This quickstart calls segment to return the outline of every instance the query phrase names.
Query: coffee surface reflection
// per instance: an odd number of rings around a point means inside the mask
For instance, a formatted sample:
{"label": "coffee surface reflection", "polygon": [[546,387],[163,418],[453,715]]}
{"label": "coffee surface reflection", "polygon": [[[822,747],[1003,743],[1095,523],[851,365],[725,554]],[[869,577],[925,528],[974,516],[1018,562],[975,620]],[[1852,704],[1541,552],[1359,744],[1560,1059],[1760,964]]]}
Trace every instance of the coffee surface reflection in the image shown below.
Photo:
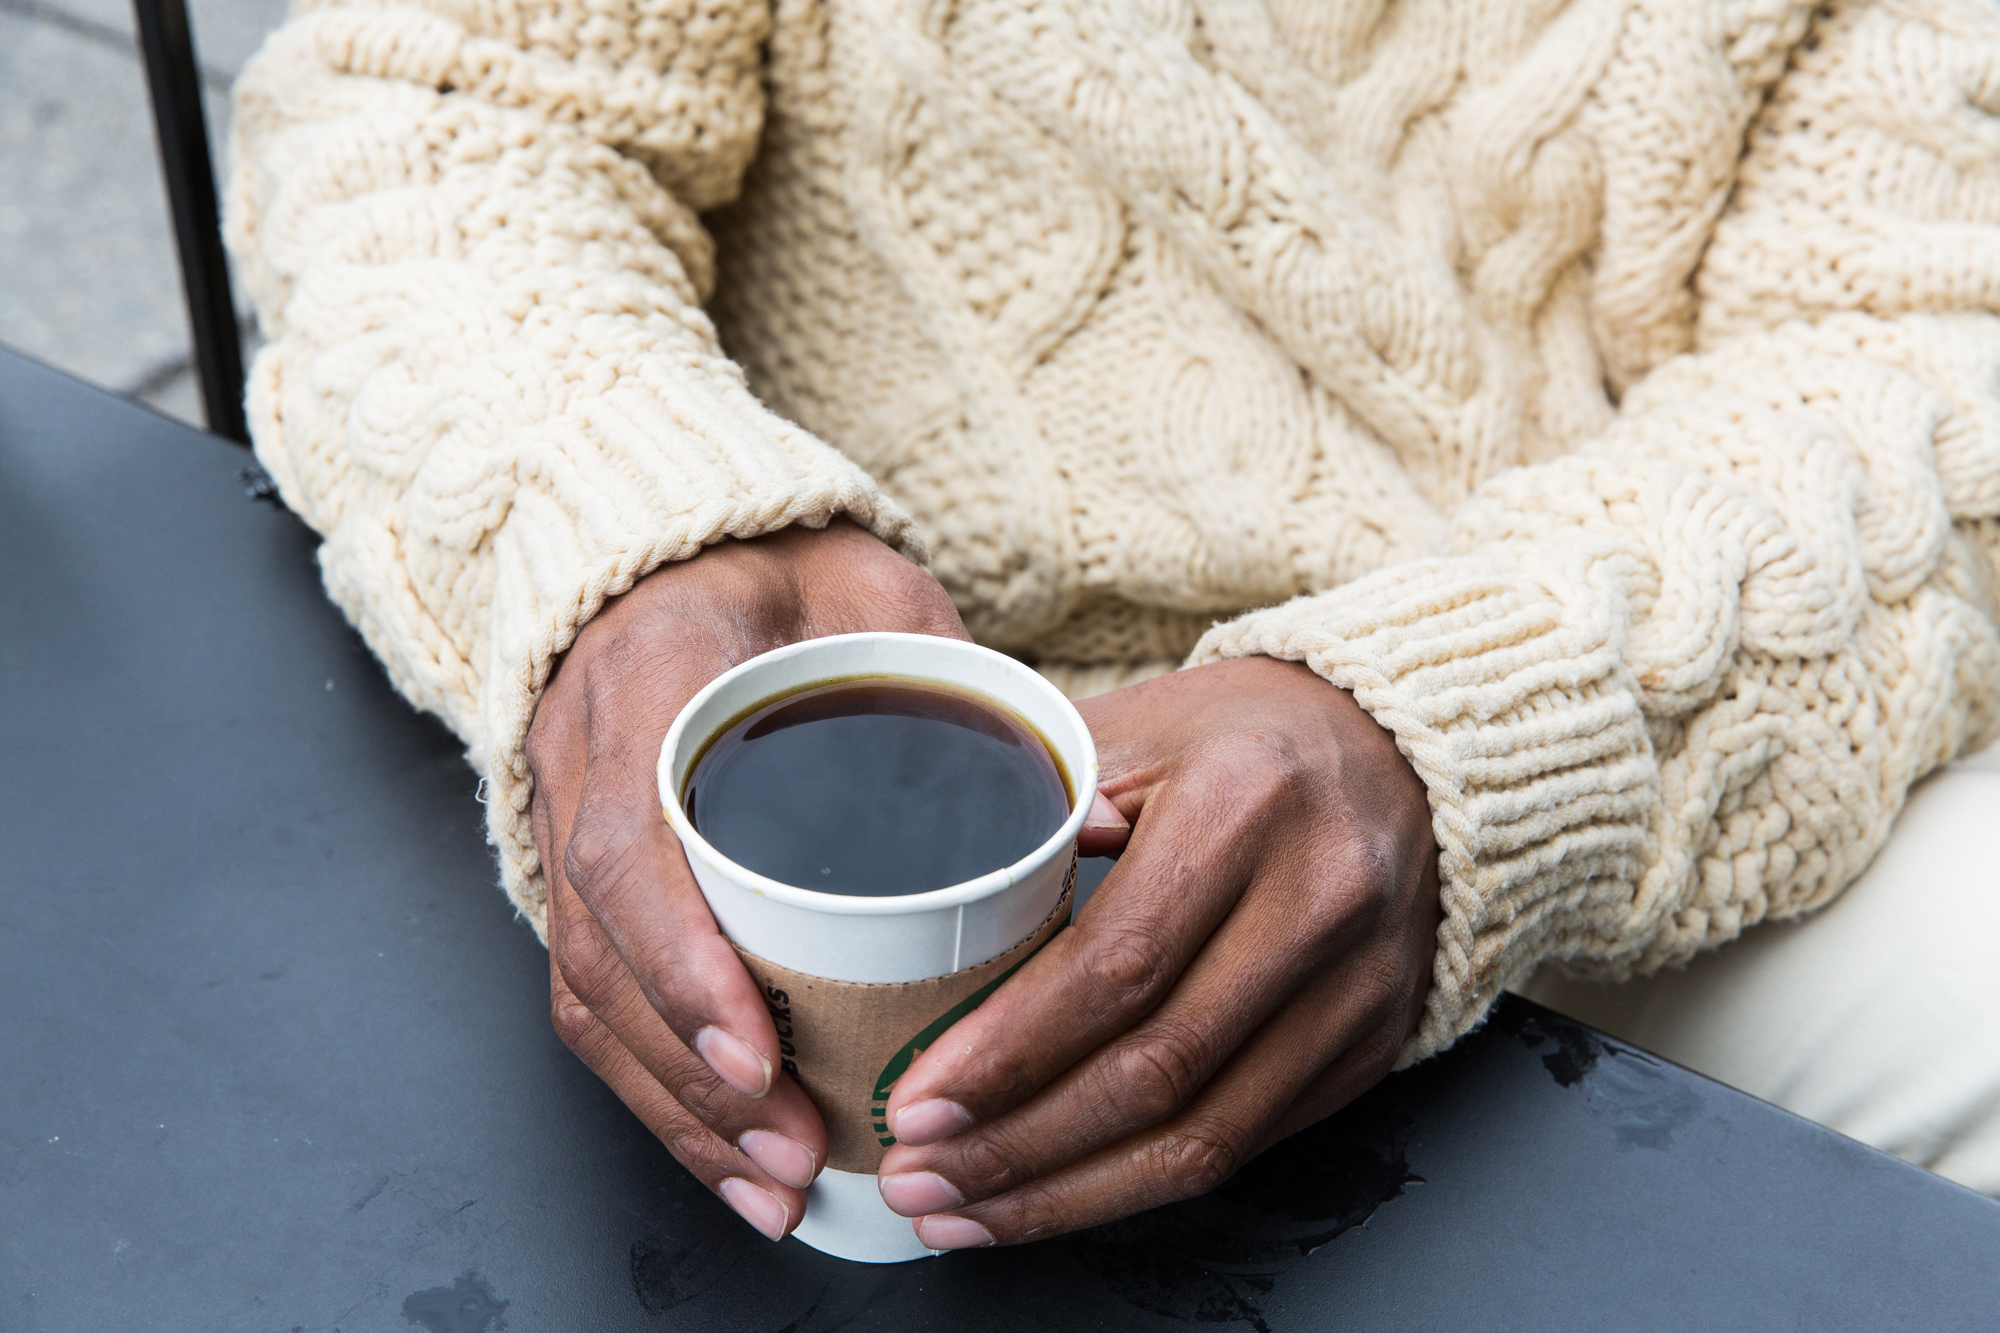
{"label": "coffee surface reflection", "polygon": [[1069,790],[1046,745],[1033,729],[1007,711],[971,696],[908,681],[871,679],[834,683],[781,698],[741,718],[718,737],[698,759],[684,792],[684,808],[697,831],[722,854],[754,872],[789,885],[842,895],[889,896],[931,891],[974,879],[1026,857],[1058,830],[1070,812]]}

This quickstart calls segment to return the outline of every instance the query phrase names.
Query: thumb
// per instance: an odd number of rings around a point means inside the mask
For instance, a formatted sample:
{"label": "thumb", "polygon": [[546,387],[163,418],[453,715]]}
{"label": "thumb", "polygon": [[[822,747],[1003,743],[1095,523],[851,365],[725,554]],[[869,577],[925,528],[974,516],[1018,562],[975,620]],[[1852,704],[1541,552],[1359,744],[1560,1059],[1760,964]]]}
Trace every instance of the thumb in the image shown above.
{"label": "thumb", "polygon": [[1131,833],[1131,823],[1102,791],[1094,792],[1091,808],[1079,833],[1077,843],[1078,855],[1085,857],[1115,856],[1125,848]]}

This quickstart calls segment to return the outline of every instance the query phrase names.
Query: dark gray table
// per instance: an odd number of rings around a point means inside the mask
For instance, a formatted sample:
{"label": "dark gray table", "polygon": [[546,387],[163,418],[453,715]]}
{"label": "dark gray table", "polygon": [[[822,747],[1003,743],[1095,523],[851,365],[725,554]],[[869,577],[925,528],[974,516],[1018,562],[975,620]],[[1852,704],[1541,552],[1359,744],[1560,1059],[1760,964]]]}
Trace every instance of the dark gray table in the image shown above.
{"label": "dark gray table", "polygon": [[497,890],[470,775],[449,735],[402,703],[318,589],[310,536],[283,511],[245,498],[239,451],[0,351],[0,1143],[0,1330],[748,1330],[1255,1329],[2000,1329],[2000,1206],[1524,1003],[1507,1001],[1484,1031],[1271,1153],[1217,1195],[1072,1238],[891,1268],[857,1266],[758,1237],[690,1181],[549,1031],[543,952]]}

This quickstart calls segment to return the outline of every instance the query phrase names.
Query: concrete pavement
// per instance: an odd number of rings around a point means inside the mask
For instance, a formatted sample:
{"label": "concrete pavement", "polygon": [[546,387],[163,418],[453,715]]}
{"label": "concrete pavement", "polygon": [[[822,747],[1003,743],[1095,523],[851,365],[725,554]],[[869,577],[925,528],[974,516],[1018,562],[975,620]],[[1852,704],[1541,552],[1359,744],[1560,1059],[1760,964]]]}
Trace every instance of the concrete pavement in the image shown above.
{"label": "concrete pavement", "polygon": [[[130,6],[125,0],[0,0],[0,342],[183,419],[202,422],[170,221]],[[286,11],[285,0],[190,0],[191,19],[206,86],[209,130],[220,174],[228,134],[228,83]]]}

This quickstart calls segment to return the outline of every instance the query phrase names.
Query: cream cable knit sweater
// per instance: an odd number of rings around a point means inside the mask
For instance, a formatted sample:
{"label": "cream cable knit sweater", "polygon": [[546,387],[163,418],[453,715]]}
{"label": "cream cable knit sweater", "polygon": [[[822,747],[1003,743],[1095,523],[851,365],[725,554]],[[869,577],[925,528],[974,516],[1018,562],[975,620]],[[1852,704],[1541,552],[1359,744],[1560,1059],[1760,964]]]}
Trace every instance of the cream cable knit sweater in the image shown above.
{"label": "cream cable knit sweater", "polygon": [[552,661],[606,596],[710,541],[848,514],[935,568],[981,640],[1033,657],[1076,690],[1191,661],[1259,653],[1306,661],[1390,726],[1431,789],[1448,912],[1415,1059],[1475,1024],[1496,991],[1545,957],[1610,975],[1677,961],[1760,920],[1825,903],[1879,848],[1912,780],[1995,731],[2000,692],[2000,7],[1970,0],[775,0],[359,0],[305,6],[240,81],[229,231],[269,335],[249,392],[259,456],[324,541],[325,582],[412,701],[449,721],[490,783],[489,823],[512,899],[539,927],[544,909],[521,742]]}

